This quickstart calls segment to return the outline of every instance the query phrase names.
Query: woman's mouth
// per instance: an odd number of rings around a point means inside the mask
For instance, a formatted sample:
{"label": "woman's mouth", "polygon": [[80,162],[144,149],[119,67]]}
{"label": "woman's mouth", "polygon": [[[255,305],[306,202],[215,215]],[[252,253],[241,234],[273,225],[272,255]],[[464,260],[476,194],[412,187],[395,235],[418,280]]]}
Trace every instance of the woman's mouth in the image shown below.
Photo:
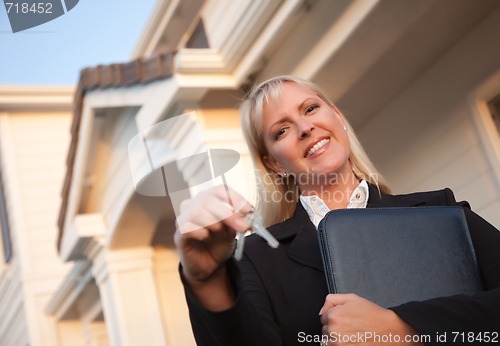
{"label": "woman's mouth", "polygon": [[314,153],[320,149],[330,141],[330,139],[328,138],[326,138],[319,141],[310,148],[306,153],[305,158],[307,158],[314,154]]}

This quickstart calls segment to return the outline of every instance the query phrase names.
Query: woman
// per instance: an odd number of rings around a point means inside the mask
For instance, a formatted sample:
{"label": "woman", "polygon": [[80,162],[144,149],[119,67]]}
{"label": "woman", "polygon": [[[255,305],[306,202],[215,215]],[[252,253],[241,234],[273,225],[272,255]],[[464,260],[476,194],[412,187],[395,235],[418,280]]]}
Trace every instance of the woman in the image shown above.
{"label": "woman", "polygon": [[[259,236],[251,235],[246,241],[244,258],[237,264],[232,257],[235,232],[244,232],[249,226],[243,217],[253,209],[242,197],[232,191],[232,201],[237,210],[220,222],[222,210],[227,209],[226,190],[222,187],[206,192],[183,204],[177,223],[180,230],[186,225],[197,231],[184,233],[177,230],[175,237],[181,260],[181,275],[185,288],[194,334],[199,345],[301,345],[305,343],[337,345],[346,340],[359,344],[373,344],[374,340],[361,337],[368,331],[371,335],[390,336],[401,345],[422,345],[421,336],[436,338],[446,332],[448,342],[452,341],[452,332],[471,332],[480,337],[500,330],[500,233],[492,226],[471,211],[466,203],[457,203],[449,189],[439,191],[395,196],[389,195],[387,186],[367,157],[348,123],[339,111],[314,84],[289,76],[282,76],[268,80],[252,90],[241,105],[242,127],[260,177],[258,210],[272,234],[280,241],[279,249],[271,249]],[[355,295],[328,295],[315,227],[327,211],[335,208],[394,207],[417,205],[459,205],[464,207],[486,291],[473,296],[457,296],[410,303],[386,309]]]}

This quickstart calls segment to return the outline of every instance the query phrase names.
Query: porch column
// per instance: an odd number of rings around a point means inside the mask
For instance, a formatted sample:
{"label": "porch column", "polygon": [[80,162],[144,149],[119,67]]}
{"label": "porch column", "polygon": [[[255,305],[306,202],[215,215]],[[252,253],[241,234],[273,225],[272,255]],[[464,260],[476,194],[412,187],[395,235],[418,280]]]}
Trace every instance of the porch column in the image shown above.
{"label": "porch column", "polygon": [[154,278],[152,270],[153,264],[153,250],[149,247],[143,247],[112,251],[102,248],[94,258],[92,271],[98,285],[102,302],[104,315],[108,333],[109,342],[110,346],[134,346],[138,345],[159,346],[167,345],[160,312],[160,304],[155,287]]}

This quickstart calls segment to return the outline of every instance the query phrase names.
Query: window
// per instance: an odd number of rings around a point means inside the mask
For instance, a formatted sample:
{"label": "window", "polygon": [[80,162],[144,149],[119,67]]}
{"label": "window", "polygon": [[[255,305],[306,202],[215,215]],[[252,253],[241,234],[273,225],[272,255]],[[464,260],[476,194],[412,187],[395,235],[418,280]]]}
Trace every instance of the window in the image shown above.
{"label": "window", "polygon": [[500,94],[499,94],[491,100],[488,104],[494,122],[497,130],[500,135]]}
{"label": "window", "polygon": [[0,165],[0,229],[2,236],[3,251],[5,262],[8,263],[12,256],[12,247],[10,233],[8,218],[6,204],[5,192],[3,184],[2,170]]}
{"label": "window", "polygon": [[492,175],[495,179],[499,188],[497,193],[500,194],[500,123],[500,70],[498,70],[490,76],[475,88],[468,97],[468,101],[471,108],[471,114],[475,123],[478,136],[483,149],[492,170]]}

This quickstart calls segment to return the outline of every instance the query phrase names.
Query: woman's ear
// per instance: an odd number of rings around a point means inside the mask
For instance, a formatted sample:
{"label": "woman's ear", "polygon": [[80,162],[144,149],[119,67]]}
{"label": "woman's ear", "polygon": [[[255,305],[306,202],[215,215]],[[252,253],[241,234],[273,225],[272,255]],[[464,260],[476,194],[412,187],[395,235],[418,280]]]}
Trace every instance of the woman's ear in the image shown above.
{"label": "woman's ear", "polygon": [[278,174],[283,174],[284,170],[283,169],[276,160],[269,156],[265,155],[262,158],[263,161],[266,166],[271,170]]}

